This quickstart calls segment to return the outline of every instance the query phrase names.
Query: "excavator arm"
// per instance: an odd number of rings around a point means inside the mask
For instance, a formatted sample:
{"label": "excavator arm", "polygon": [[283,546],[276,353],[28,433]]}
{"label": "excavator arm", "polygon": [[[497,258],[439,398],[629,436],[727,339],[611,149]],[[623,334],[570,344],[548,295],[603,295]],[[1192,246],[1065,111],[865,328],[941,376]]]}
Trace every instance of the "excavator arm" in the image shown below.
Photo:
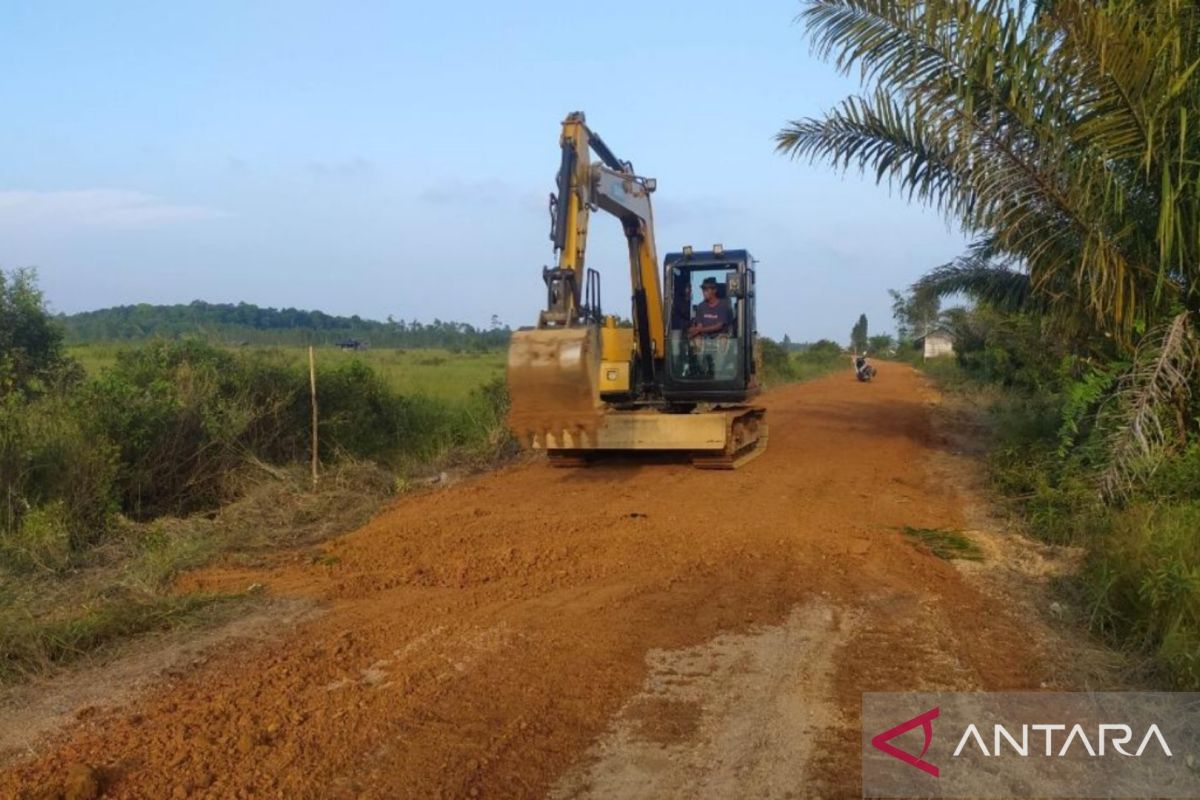
{"label": "excavator arm", "polygon": [[[564,120],[561,139],[562,159],[557,179],[558,193],[551,196],[551,236],[558,258],[557,268],[548,272],[547,283],[551,288],[547,311],[543,313],[541,326],[566,324],[580,309],[580,276],[584,274],[589,217],[593,208],[607,212],[620,220],[628,243],[637,359],[644,383],[649,384],[654,380],[655,361],[663,359],[664,345],[663,305],[654,235],[653,215],[650,195],[655,187],[654,180],[636,176],[630,162],[619,160],[599,136],[589,129],[581,112],[574,112]],[[594,151],[600,161],[592,163],[590,156]]]}
{"label": "excavator arm", "polygon": [[[637,176],[629,162],[619,160],[598,135],[588,129],[583,113],[575,112],[564,119],[560,141],[561,161],[557,179],[557,193],[550,196],[551,235],[557,259],[556,267],[543,269],[548,300],[535,329],[516,331],[511,341],[508,360],[509,424],[517,436],[530,443],[546,442],[546,437],[594,437],[606,409],[600,397],[601,363],[620,369],[634,368],[637,382],[627,381],[624,388],[633,394],[635,385],[645,392],[655,390],[665,354],[662,292],[658,271],[650,197],[655,181]],[[632,290],[633,342],[607,322],[601,334],[598,298],[585,305],[582,289],[590,276],[585,264],[590,213],[598,209],[619,218],[628,244]]]}

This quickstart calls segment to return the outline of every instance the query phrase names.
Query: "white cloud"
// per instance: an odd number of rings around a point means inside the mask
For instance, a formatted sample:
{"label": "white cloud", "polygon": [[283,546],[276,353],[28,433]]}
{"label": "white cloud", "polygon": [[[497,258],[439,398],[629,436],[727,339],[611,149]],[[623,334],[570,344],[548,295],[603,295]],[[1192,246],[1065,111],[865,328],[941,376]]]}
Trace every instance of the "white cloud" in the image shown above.
{"label": "white cloud", "polygon": [[172,203],[153,195],[138,191],[107,189],[83,189],[79,190],[45,191],[0,190],[0,228],[18,229],[37,228],[94,228],[117,229],[144,228],[173,223],[220,218],[226,216],[224,212],[204,206]]}

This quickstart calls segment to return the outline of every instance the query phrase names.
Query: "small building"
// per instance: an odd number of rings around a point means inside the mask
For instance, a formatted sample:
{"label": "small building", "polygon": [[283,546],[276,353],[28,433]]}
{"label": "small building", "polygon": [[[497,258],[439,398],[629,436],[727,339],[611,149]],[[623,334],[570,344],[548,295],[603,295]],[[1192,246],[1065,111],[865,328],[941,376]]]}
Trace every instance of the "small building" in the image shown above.
{"label": "small building", "polygon": [[954,339],[952,334],[944,328],[937,328],[927,332],[925,335],[914,340],[914,344],[922,349],[924,358],[932,358],[954,354]]}

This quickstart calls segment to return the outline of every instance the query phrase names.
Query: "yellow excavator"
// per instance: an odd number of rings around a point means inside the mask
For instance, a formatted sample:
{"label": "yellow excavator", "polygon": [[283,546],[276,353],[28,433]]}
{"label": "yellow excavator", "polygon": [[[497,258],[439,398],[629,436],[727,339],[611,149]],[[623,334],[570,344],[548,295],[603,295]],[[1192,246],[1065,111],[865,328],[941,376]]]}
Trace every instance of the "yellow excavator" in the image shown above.
{"label": "yellow excavator", "polygon": [[[685,453],[697,467],[733,469],[763,451],[768,434],[763,409],[748,403],[759,391],[755,312],[755,262],[747,251],[714,246],[706,252],[687,247],[665,256],[661,280],[656,252],[651,198],[656,180],[636,175],[631,162],[619,160],[599,136],[588,128],[583,112],[573,112],[563,121],[557,191],[550,196],[551,234],[558,266],[542,268],[547,300],[536,325],[513,333],[508,355],[507,376],[510,398],[509,427],[527,446],[545,450],[556,465],[584,465],[604,454],[655,451]],[[589,216],[594,209],[607,212],[620,220],[628,245],[632,284],[630,325],[601,312],[600,273],[585,266]]]}

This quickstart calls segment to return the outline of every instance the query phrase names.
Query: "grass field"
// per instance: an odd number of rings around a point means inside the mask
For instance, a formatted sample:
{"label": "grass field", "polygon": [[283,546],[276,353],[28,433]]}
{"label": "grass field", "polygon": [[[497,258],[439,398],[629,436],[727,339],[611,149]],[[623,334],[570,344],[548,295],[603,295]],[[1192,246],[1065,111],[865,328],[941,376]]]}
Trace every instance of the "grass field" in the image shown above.
{"label": "grass field", "polygon": [[[318,347],[316,355],[319,365],[336,366],[357,360],[373,368],[387,381],[389,387],[405,395],[421,395],[444,400],[457,400],[467,397],[472,390],[504,374],[506,353],[501,350],[478,352],[453,352],[442,349],[379,349],[360,351],[347,351],[334,347]],[[96,376],[116,362],[119,352],[139,346],[133,343],[80,345],[69,348],[70,354],[80,362],[90,376]],[[785,381],[808,380],[819,377],[844,366],[842,356],[813,358],[803,353],[791,353],[789,357],[790,369]],[[277,354],[299,365],[307,359],[307,347],[251,346],[229,349],[243,352],[248,349]]]}
{"label": "grass field", "polygon": [[[448,350],[430,349],[415,350],[381,349],[358,351],[346,351],[332,347],[318,347],[316,353],[318,364],[334,367],[357,359],[375,369],[387,382],[389,387],[405,395],[416,394],[446,400],[465,398],[472,390],[504,374],[505,356],[504,351],[464,352],[454,353]],[[70,347],[70,354],[80,362],[90,376],[95,376],[115,364],[120,351],[139,346],[135,344],[95,344]],[[255,349],[270,353],[277,353],[287,360],[302,364],[307,358],[307,347],[262,347]],[[229,348],[244,351],[249,348]]]}

